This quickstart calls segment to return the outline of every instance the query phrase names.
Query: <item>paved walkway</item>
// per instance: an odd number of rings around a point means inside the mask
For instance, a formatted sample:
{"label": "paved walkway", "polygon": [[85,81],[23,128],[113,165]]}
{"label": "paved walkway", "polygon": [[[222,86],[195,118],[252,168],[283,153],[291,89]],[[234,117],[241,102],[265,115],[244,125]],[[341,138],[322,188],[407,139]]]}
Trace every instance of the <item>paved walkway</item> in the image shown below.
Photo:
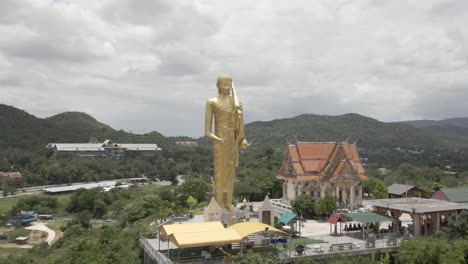
{"label": "paved walkway", "polygon": [[53,230],[52,230],[45,225],[45,223],[39,222],[37,221],[32,223],[32,225],[25,228],[25,229],[32,230],[36,230],[40,231],[45,232],[48,234],[46,241],[49,245],[52,245],[52,243],[56,235],[55,231]]}

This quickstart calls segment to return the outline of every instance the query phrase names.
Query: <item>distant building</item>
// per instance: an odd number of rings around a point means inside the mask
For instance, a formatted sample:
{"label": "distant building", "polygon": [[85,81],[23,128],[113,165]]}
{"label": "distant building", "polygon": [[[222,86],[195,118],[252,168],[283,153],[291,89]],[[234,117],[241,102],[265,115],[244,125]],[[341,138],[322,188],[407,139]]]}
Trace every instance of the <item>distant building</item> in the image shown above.
{"label": "distant building", "polygon": [[19,172],[0,172],[0,176],[7,177],[11,179],[21,179],[22,177],[21,173]]}
{"label": "distant building", "polygon": [[454,171],[444,171],[442,172],[448,175],[458,175],[458,172]]}
{"label": "distant building", "polygon": [[298,142],[295,144],[291,144],[287,147],[283,163],[277,175],[277,178],[283,180],[283,198],[290,201],[295,199],[301,195],[310,195],[316,200],[323,197],[327,194],[337,197],[341,204],[350,208],[354,208],[362,202],[362,188],[361,181],[368,179],[360,160],[357,150],[356,145],[345,142],[329,142],[325,143],[309,142]]}
{"label": "distant building", "polygon": [[75,155],[82,157],[106,157],[123,158],[125,154],[132,153],[138,153],[147,156],[155,155],[162,150],[155,144],[127,144],[115,143],[108,139],[107,138],[104,142],[100,143],[93,140],[92,143],[49,143],[46,148],[54,151],[54,154],[67,153]]}
{"label": "distant building", "polygon": [[71,193],[76,191],[80,189],[88,189],[86,190],[97,188],[103,188],[103,190],[109,190],[115,187],[118,181],[116,180],[112,180],[108,181],[105,181],[89,183],[76,184],[64,186],[56,187],[47,187],[47,186],[42,189],[44,193],[49,194],[53,194],[51,195],[58,194]]}
{"label": "distant building", "polygon": [[432,196],[432,199],[444,200],[445,201],[457,203],[468,203],[468,187],[459,187],[455,188],[445,188],[441,189]]}
{"label": "distant building", "polygon": [[174,142],[178,145],[185,146],[194,146],[192,147],[198,146],[198,142],[196,141],[178,141]]}
{"label": "distant building", "polygon": [[379,175],[384,176],[390,174],[392,171],[385,168],[379,168],[378,171]]}
{"label": "distant building", "polygon": [[422,198],[422,197],[425,192],[425,191],[417,187],[410,185],[397,184],[393,184],[388,187],[388,198],[392,199],[394,198],[398,198],[415,197]]}

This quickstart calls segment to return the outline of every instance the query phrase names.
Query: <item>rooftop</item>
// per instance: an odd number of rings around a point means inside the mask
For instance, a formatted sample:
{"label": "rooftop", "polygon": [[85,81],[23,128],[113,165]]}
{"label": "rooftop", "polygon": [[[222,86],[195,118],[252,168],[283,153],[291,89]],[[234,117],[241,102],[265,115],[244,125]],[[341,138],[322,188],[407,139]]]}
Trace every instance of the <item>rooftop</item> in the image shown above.
{"label": "rooftop", "polygon": [[458,203],[463,202],[468,202],[468,187],[459,187],[455,188],[445,188],[441,189],[441,190],[451,203],[452,202]]}
{"label": "rooftop", "polygon": [[10,179],[21,179],[22,177],[21,173],[19,172],[0,172],[0,176],[12,178]]}
{"label": "rooftop", "polygon": [[116,181],[101,181],[103,182],[79,184],[67,186],[56,187],[44,188],[43,191],[47,193],[57,193],[64,192],[75,191],[79,189],[91,189],[101,187],[116,186],[114,185],[118,182]]}
{"label": "rooftop", "polygon": [[371,200],[364,201],[369,205],[392,209],[400,210],[404,212],[426,213],[431,212],[436,212],[454,210],[468,209],[468,204],[462,204],[444,201],[435,199],[431,199],[419,198],[413,197],[409,198],[383,199]]}
{"label": "rooftop", "polygon": [[422,191],[424,191],[419,188],[411,185],[397,184],[393,184],[388,187],[388,193],[390,194],[401,195],[412,189],[416,189]]}
{"label": "rooftop", "polygon": [[107,139],[101,143],[98,142],[94,143],[49,143],[45,148],[54,148],[58,151],[103,151],[107,148],[120,148],[128,150],[147,151],[158,151],[162,149],[155,144],[151,144],[129,143],[114,143]]}
{"label": "rooftop", "polygon": [[285,179],[292,176],[298,179],[307,181],[312,180],[320,180],[327,175],[335,176],[347,169],[350,170],[362,180],[367,179],[364,169],[359,157],[356,145],[345,142],[296,142],[298,143],[288,145],[285,160],[278,174],[278,178]]}

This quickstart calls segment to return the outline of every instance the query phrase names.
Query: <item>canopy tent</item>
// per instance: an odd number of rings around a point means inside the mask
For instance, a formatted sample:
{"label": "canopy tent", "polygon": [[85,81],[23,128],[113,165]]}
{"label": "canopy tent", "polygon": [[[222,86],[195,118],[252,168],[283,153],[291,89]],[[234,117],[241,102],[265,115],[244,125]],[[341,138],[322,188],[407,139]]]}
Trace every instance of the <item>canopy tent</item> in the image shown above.
{"label": "canopy tent", "polygon": [[[330,234],[338,235],[338,221],[340,224],[340,230],[339,234],[340,236],[342,232],[341,223],[346,222],[346,218],[344,216],[338,215],[331,215],[327,220],[328,223],[330,223]],[[335,225],[334,232],[333,234],[332,232],[332,225]]]}
{"label": "canopy tent", "polygon": [[283,224],[287,225],[296,218],[298,217],[298,215],[294,213],[286,213],[282,215],[278,220],[279,223],[283,223]]}
{"label": "canopy tent", "polygon": [[174,233],[169,236],[169,240],[175,244],[179,248],[187,248],[207,246],[214,245],[223,245],[233,243],[238,243],[243,239],[233,230],[229,230],[225,229],[227,230],[217,231],[194,232],[186,233]]}
{"label": "canopy tent", "polygon": [[342,214],[353,221],[359,222],[363,224],[362,227],[362,231],[363,239],[365,238],[365,234],[364,230],[365,226],[366,225],[370,223],[376,223],[377,225],[377,232],[380,236],[379,222],[391,222],[396,221],[396,219],[387,215],[382,214],[374,212],[362,212],[358,213],[348,213]]}
{"label": "canopy tent", "polygon": [[327,222],[331,224],[335,224],[336,226],[337,222],[346,222],[346,218],[339,215],[331,215],[327,220]]}
{"label": "canopy tent", "polygon": [[221,223],[222,222],[206,222],[202,223],[179,224],[163,225],[160,229],[160,233],[166,235],[171,242],[179,248],[186,248],[207,246],[214,245],[223,245],[233,243],[240,243],[242,239],[252,234],[265,231],[282,233],[289,236],[289,234],[273,227],[259,222],[246,222],[235,224],[225,229]]}
{"label": "canopy tent", "polygon": [[191,233],[195,232],[197,233],[201,232],[216,231],[221,231],[225,230],[225,229],[221,222],[217,221],[215,222],[202,222],[198,223],[178,224],[164,225],[159,228],[160,233],[166,235],[164,236],[168,236],[175,233]]}
{"label": "canopy tent", "polygon": [[367,223],[386,222],[390,222],[395,221],[395,218],[394,218],[390,216],[381,214],[374,212],[362,212],[358,213],[348,213],[342,214],[353,221],[359,222],[362,223]]}
{"label": "canopy tent", "polygon": [[257,222],[243,222],[231,226],[226,229],[230,230],[234,230],[241,238],[244,238],[252,234],[264,231],[274,232],[281,233],[285,235],[290,236],[290,234],[273,227],[263,223]]}

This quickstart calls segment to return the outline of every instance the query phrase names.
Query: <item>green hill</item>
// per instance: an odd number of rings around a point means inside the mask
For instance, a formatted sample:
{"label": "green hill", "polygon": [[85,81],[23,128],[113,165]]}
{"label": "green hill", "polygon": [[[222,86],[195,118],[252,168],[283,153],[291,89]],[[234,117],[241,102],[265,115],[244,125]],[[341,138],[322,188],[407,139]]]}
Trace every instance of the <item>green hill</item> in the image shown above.
{"label": "green hill", "polygon": [[426,149],[436,147],[442,144],[440,140],[433,136],[409,125],[394,123],[387,123],[383,122],[357,114],[348,114],[337,116],[329,116],[321,115],[305,114],[293,118],[281,119],[265,122],[254,122],[246,125],[246,133],[251,141],[258,145],[267,144],[285,146],[286,142],[295,140],[304,141],[333,141],[338,140],[343,141],[349,138],[349,143],[359,139],[358,147],[362,148],[371,149],[390,148],[417,149]]}
{"label": "green hill", "polygon": [[52,122],[35,117],[22,110],[4,104],[0,104],[0,148],[4,149],[9,147],[24,148],[28,148],[35,147],[39,145],[45,145],[45,143],[51,139],[51,135],[49,131],[56,131],[56,125]]}
{"label": "green hill", "polygon": [[293,118],[281,119],[264,122],[254,122],[246,125],[246,134],[249,141],[253,141],[251,148],[256,149],[269,145],[277,151],[283,152],[288,142],[300,141],[319,142],[343,141],[347,139],[350,144],[358,140],[357,144],[361,158],[367,158],[365,162],[370,166],[394,168],[403,163],[408,163],[416,165],[442,168],[450,164],[453,170],[462,171],[468,169],[468,149],[466,144],[461,144],[460,138],[446,137],[430,133],[407,124],[383,122],[357,114],[348,114],[337,116],[328,116],[305,114]]}
{"label": "green hill", "polygon": [[[425,131],[406,124],[381,122],[375,119],[356,114],[348,114],[337,116],[330,116],[306,114],[292,118],[282,119],[264,122],[254,122],[246,125],[246,132],[248,140],[253,142],[251,149],[255,150],[270,145],[277,151],[283,152],[288,141],[343,141],[347,139],[351,143],[358,140],[358,146],[362,157],[369,158],[369,163],[396,165],[405,162],[425,166],[444,166],[448,164],[464,168],[468,165],[464,163],[465,149],[453,153],[452,146],[459,144],[459,138],[445,137]],[[91,137],[95,137],[100,141],[111,139],[116,142],[127,143],[155,143],[162,147],[166,154],[176,149],[175,144],[177,137],[167,137],[157,132],[153,132],[141,135],[126,132],[122,130],[116,130],[86,114],[78,112],[66,112],[47,118],[38,118],[14,107],[0,104],[0,150],[10,148],[33,150],[35,152],[43,150],[46,144],[52,142],[74,143],[88,142]],[[207,145],[206,139],[200,138],[199,142],[203,147]],[[416,153],[422,149],[424,153]]]}
{"label": "green hill", "polygon": [[440,120],[421,120],[403,121],[399,123],[403,123],[411,125],[418,128],[422,128],[432,126],[452,126],[459,127],[468,128],[468,118],[466,117],[460,117],[456,118],[452,118]]}
{"label": "green hill", "polygon": [[0,104],[0,135],[0,149],[10,148],[31,149],[43,148],[46,144],[51,142],[76,143],[88,142],[91,137],[94,137],[101,141],[105,139],[111,139],[116,142],[127,143],[155,143],[164,148],[172,145],[172,139],[168,138],[157,132],[153,132],[142,135],[128,133],[122,130],[116,130],[109,126],[101,123],[87,114],[78,112],[66,112],[43,119],[29,114],[24,111],[11,106]]}
{"label": "green hill", "polygon": [[404,121],[400,123],[402,123],[411,125],[437,137],[441,138],[445,142],[451,145],[455,146],[459,145],[468,146],[468,118],[450,118],[436,121],[432,120],[422,120]]}

